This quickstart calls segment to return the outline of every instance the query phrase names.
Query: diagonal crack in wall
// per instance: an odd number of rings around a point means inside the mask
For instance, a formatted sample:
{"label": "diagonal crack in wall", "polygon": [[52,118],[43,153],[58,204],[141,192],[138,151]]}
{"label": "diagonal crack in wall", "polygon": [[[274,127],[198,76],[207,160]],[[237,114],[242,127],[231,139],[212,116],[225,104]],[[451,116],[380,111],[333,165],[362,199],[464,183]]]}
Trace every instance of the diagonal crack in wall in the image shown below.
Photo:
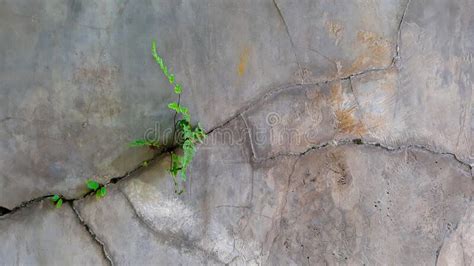
{"label": "diagonal crack in wall", "polygon": [[[444,151],[443,152],[435,151],[422,145],[412,144],[402,146],[394,147],[375,142],[367,142],[360,139],[349,139],[338,141],[333,140],[309,147],[305,151],[298,153],[280,153],[276,155],[264,158],[257,158],[251,138],[249,138],[250,144],[252,148],[252,160],[258,163],[282,157],[295,156],[299,158],[311,151],[321,149],[328,147],[334,147],[346,145],[362,145],[376,147],[392,152],[396,152],[405,149],[412,149],[421,150],[438,155],[448,155],[462,166],[469,170],[472,177],[472,166],[460,159],[455,153]],[[323,81],[312,84],[304,84],[311,85],[325,84],[330,82],[347,80],[352,81],[353,77],[373,72],[385,71],[393,67],[398,67],[400,59],[400,49],[402,25],[411,0],[408,0],[398,26],[396,46],[395,52],[391,64],[384,68],[374,68],[351,74],[345,77],[336,79]],[[207,134],[211,134],[216,130],[224,127],[237,118],[241,116],[250,135],[250,130],[247,123],[242,114],[249,110],[251,107],[272,96],[296,85],[302,85],[302,83],[297,83],[270,90],[264,93],[236,112],[236,114],[208,131]],[[79,212],[74,206],[74,201],[87,197],[93,193],[89,192],[76,198],[70,199],[65,199],[71,206],[80,222],[91,236],[102,248],[104,256],[111,265],[113,265],[113,261],[108,252],[104,242],[100,240],[87,223],[85,223]],[[10,210],[4,208],[0,216],[4,216],[13,213],[30,205],[48,198],[53,195],[48,194],[24,202]],[[298,66],[302,70],[297,57],[296,49],[287,25],[282,13],[275,0],[272,0],[284,25],[292,46]],[[120,182],[144,167],[140,165],[121,176],[110,179],[106,185]],[[166,153],[176,149],[176,147],[168,147],[163,150],[155,154],[149,161],[150,164],[155,163],[160,156]],[[356,97],[354,90],[352,92]],[[141,221],[142,219],[138,216]]]}
{"label": "diagonal crack in wall", "polygon": [[75,207],[73,202],[68,202],[72,209],[75,215],[78,219],[80,223],[90,235],[91,237],[101,248],[102,253],[104,257],[109,263],[109,264],[113,266],[114,264],[113,259],[112,259],[104,242],[100,239],[98,237],[92,229],[84,220],[80,214],[80,213]]}
{"label": "diagonal crack in wall", "polygon": [[[237,118],[241,117],[245,123],[249,134],[251,131],[242,115],[254,106],[271,97],[274,95],[302,84],[292,84],[269,90],[262,94],[239,110],[232,116],[228,119],[214,127],[206,132],[209,135],[215,131],[226,126]],[[359,139],[348,139],[337,142],[341,145],[351,143],[354,141],[360,141],[365,145],[377,146],[390,151],[395,151],[403,149],[420,149],[434,154],[443,155],[450,155],[454,159],[471,170],[471,176],[472,174],[472,166],[458,157],[455,153],[447,151],[437,151],[425,146],[417,144],[411,144],[402,146],[394,147],[380,143],[372,142],[364,142]],[[252,156],[255,162],[259,162],[273,159],[282,156],[300,156],[311,150],[325,147],[334,144],[335,140],[330,141],[309,147],[304,153],[280,153],[276,155],[264,158],[257,158],[254,148],[252,148]],[[375,69],[370,69],[341,78],[328,80],[304,85],[319,85],[326,84],[331,82],[349,80],[354,77],[372,72],[385,71],[392,66],[387,67],[389,68]],[[13,213],[23,208],[28,206],[32,203],[40,201],[52,196],[49,192],[48,194],[25,201],[12,209],[9,210],[2,207],[5,210],[0,217]],[[141,163],[140,165],[120,176],[111,178],[105,185],[114,184],[120,182],[145,167]],[[170,147],[166,147],[162,150],[154,154],[152,158],[148,160],[149,165],[155,163],[163,154],[168,153],[176,149],[176,145]],[[78,197],[69,199],[64,199],[65,202],[72,202],[76,200],[82,199],[94,193],[90,191]],[[250,137],[250,146],[253,147],[252,139]]]}
{"label": "diagonal crack in wall", "polygon": [[289,28],[288,26],[281,10],[276,2],[276,0],[272,0],[273,4],[275,7],[277,11],[278,15],[282,22],[284,26],[286,33],[287,34],[292,48],[296,63],[300,72],[301,76],[301,83],[302,83],[304,79],[303,70],[298,58],[298,54],[292,37],[290,33]]}

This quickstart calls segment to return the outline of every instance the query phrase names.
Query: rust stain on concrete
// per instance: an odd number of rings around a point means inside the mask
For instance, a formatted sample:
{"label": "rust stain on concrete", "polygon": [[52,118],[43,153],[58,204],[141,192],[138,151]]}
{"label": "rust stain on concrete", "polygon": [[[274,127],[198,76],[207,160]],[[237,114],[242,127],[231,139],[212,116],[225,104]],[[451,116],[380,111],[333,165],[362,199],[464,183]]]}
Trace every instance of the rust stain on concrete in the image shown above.
{"label": "rust stain on concrete", "polygon": [[81,67],[77,69],[74,75],[74,82],[85,82],[93,84],[97,86],[108,86],[112,85],[113,81],[116,76],[118,72],[117,68],[113,66],[100,66],[96,67]]}
{"label": "rust stain on concrete", "polygon": [[80,105],[80,101],[89,101],[89,106],[85,107],[86,116],[90,116],[90,119],[96,118],[103,122],[106,118],[111,123],[111,118],[116,116],[123,110],[120,102],[120,98],[117,94],[118,89],[115,85],[119,71],[117,67],[106,65],[92,66],[86,65],[78,68],[75,72],[72,81],[80,86],[85,86],[89,88],[83,95],[84,99],[77,99],[76,102]]}
{"label": "rust stain on concrete", "polygon": [[343,100],[342,93],[342,86],[341,82],[333,82],[335,83],[331,84],[330,91],[330,101],[333,106],[338,106],[342,105]]}
{"label": "rust stain on concrete", "polygon": [[361,43],[366,49],[362,54],[357,57],[347,71],[343,72],[347,75],[359,72],[365,70],[369,68],[380,68],[385,67],[389,64],[391,60],[392,54],[391,48],[392,48],[391,42],[378,35],[377,33],[366,31],[359,31],[357,34],[357,42],[359,47]]}
{"label": "rust stain on concrete", "polygon": [[366,127],[364,125],[360,120],[355,117],[355,111],[357,110],[355,105],[348,105],[348,102],[344,99],[343,90],[341,82],[337,82],[331,85],[331,89],[330,100],[331,104],[335,110],[334,113],[336,119],[336,123],[337,129],[340,133],[351,134],[361,136],[367,133]]}
{"label": "rust stain on concrete", "polygon": [[344,27],[340,24],[334,21],[327,21],[325,24],[326,30],[336,41],[336,45],[338,44],[342,36],[344,31]]}
{"label": "rust stain on concrete", "polygon": [[352,181],[352,176],[351,174],[345,158],[345,153],[341,150],[336,150],[328,155],[328,162],[327,167],[329,171],[335,174],[335,184],[334,188],[337,190],[345,189],[351,185]]}
{"label": "rust stain on concrete", "polygon": [[237,70],[239,77],[241,77],[245,74],[248,63],[250,51],[250,49],[249,47],[245,47],[241,53],[239,57],[239,63],[237,69]]}
{"label": "rust stain on concrete", "polygon": [[337,126],[338,130],[342,133],[353,134],[359,136],[365,135],[367,131],[365,127],[361,122],[356,120],[354,117],[355,106],[350,108],[344,109],[339,109],[335,111],[336,118],[337,122]]}

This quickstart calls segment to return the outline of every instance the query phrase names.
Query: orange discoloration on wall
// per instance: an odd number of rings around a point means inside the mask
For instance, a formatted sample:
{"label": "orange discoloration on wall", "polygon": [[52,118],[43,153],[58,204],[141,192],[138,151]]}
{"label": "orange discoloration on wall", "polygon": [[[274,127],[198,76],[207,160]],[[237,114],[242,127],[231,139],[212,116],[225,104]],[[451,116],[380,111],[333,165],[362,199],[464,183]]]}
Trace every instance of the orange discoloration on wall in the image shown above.
{"label": "orange discoloration on wall", "polygon": [[348,70],[344,71],[346,75],[352,74],[363,71],[369,68],[374,67],[386,67],[390,63],[392,55],[392,51],[391,50],[392,46],[390,42],[377,34],[373,32],[363,31],[359,31],[357,35],[357,42],[366,46],[367,50],[356,58]]}
{"label": "orange discoloration on wall", "polygon": [[241,77],[245,74],[248,63],[250,51],[250,49],[249,47],[245,47],[243,51],[241,53],[239,57],[239,63],[237,69],[237,70],[239,77]]}
{"label": "orange discoloration on wall", "polygon": [[341,82],[334,82],[330,88],[331,92],[330,97],[330,102],[333,107],[336,120],[336,125],[339,132],[347,134],[353,134],[359,136],[365,135],[367,131],[364,125],[360,120],[355,117],[356,106],[352,105],[346,106],[351,103],[345,101],[343,93],[343,88]]}
{"label": "orange discoloration on wall", "polygon": [[330,96],[330,101],[333,106],[341,106],[343,102],[342,91],[342,86],[341,82],[336,82],[332,84],[330,88],[331,93]]}
{"label": "orange discoloration on wall", "polygon": [[352,176],[350,172],[349,168],[346,162],[346,157],[345,153],[341,150],[337,150],[327,155],[329,162],[327,166],[328,170],[334,174],[336,187],[335,185],[333,189],[339,190],[346,189],[352,182]]}
{"label": "orange discoloration on wall", "polygon": [[376,133],[387,129],[386,118],[378,115],[374,115],[369,113],[364,115],[364,125],[366,125],[367,132],[368,131],[372,133]]}
{"label": "orange discoloration on wall", "polygon": [[[76,69],[73,78],[73,83],[80,84],[83,86],[88,86],[94,88],[95,98],[91,100],[86,110],[87,113],[90,119],[97,118],[102,122],[110,119],[118,114],[122,111],[122,104],[119,102],[120,98],[116,95],[117,90],[114,89],[117,76],[119,72],[117,67],[108,65],[92,66],[85,65]],[[85,93],[85,97],[89,96],[89,94]]]}
{"label": "orange discoloration on wall", "polygon": [[336,22],[332,21],[327,21],[325,24],[326,29],[329,34],[334,38],[336,39],[336,46],[342,36],[344,31],[344,27],[340,24]]}
{"label": "orange discoloration on wall", "polygon": [[338,130],[342,133],[352,134],[360,136],[364,135],[367,131],[365,127],[361,122],[356,120],[354,117],[355,106],[350,108],[344,109],[339,109],[335,111],[335,112],[337,123]]}
{"label": "orange discoloration on wall", "polygon": [[367,133],[367,130],[363,123],[357,118],[355,116],[355,112],[357,108],[350,100],[346,99],[343,93],[343,86],[342,82],[333,82],[330,86],[330,92],[329,101],[334,111],[334,114],[336,118],[336,124],[337,128],[340,133],[351,134],[361,136]]}
{"label": "orange discoloration on wall", "polygon": [[114,79],[118,71],[117,67],[109,66],[101,66],[97,67],[81,67],[76,70],[74,74],[74,82],[85,82],[93,84],[97,86],[110,86],[113,82]]}

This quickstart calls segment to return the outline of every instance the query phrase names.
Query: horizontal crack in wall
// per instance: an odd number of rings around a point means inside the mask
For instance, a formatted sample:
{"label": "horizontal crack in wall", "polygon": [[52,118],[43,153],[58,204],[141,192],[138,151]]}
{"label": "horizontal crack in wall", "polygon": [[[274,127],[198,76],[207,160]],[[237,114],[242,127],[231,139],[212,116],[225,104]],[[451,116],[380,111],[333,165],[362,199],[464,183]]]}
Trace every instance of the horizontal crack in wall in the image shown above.
{"label": "horizontal crack in wall", "polygon": [[472,166],[468,163],[458,158],[454,153],[446,152],[441,152],[435,151],[425,146],[416,144],[412,144],[399,146],[395,147],[387,145],[377,142],[373,142],[365,141],[356,137],[355,139],[333,140],[327,142],[312,146],[308,148],[302,152],[295,153],[287,152],[279,153],[275,155],[263,158],[256,158],[255,160],[257,163],[276,159],[280,157],[299,157],[304,155],[313,150],[316,150],[328,147],[335,147],[347,145],[360,145],[376,147],[383,149],[390,152],[394,152],[406,149],[413,150],[421,150],[432,154],[439,155],[447,155],[452,157],[456,161],[463,166],[472,171]]}
{"label": "horizontal crack in wall", "polygon": [[[274,95],[296,86],[309,85],[320,85],[338,81],[351,80],[352,78],[374,72],[381,72],[386,71],[393,67],[397,67],[398,62],[400,58],[400,46],[402,25],[411,0],[408,0],[403,12],[398,27],[397,32],[396,49],[391,64],[383,68],[375,68],[367,69],[363,71],[354,73],[344,77],[311,83],[294,83],[272,89],[262,94],[239,110],[233,116],[207,131],[207,134],[212,134],[214,131],[226,126],[232,121],[241,116],[244,121],[242,114],[246,112],[252,107]],[[363,142],[364,145],[368,145],[377,146],[385,149],[391,151],[407,148],[415,148],[427,151],[435,154],[446,155],[450,155],[457,161],[470,169],[472,174],[472,166],[458,158],[454,153],[446,152],[437,152],[421,145],[412,144],[404,146],[396,147],[385,146],[380,143]],[[254,160],[258,162],[274,159],[281,156],[300,156],[314,149],[324,148],[335,141],[331,141],[317,145],[311,147],[303,153],[288,153],[280,154],[266,158],[257,158],[252,145],[252,151]],[[38,197],[24,202],[10,210],[1,206],[0,217],[13,213],[31,204],[45,199],[53,195],[49,194],[47,195]],[[122,176],[111,178],[105,185],[112,183],[117,183],[144,167],[142,164]],[[165,149],[157,153],[149,160],[149,164],[152,163],[163,154],[168,153],[176,149],[176,147],[165,147]],[[286,23],[280,9],[274,0],[273,2],[286,28],[287,33],[294,49],[294,45]],[[94,192],[90,191],[76,198],[69,199],[65,199],[66,202],[72,202],[78,199],[85,198]],[[339,145],[348,144],[355,140],[346,140],[344,141],[339,141]]]}
{"label": "horizontal crack in wall", "polygon": [[[270,97],[283,91],[297,86],[308,85],[319,85],[337,81],[351,80],[351,78],[373,72],[386,71],[392,67],[396,66],[396,62],[399,58],[399,47],[401,39],[401,28],[409,5],[411,0],[408,0],[399,23],[397,31],[397,35],[396,50],[391,64],[384,68],[378,68],[368,69],[360,72],[354,73],[344,77],[312,83],[294,83],[272,89],[258,96],[256,100],[251,101],[245,106],[236,112],[233,116],[214,127],[207,132],[208,135],[220,128],[224,127],[239,116],[246,112],[253,106]],[[12,213],[29,205],[32,203],[40,201],[52,196],[52,194],[41,196],[23,202],[11,209],[0,206],[0,217]],[[105,185],[112,183],[116,183],[142,168],[144,165],[140,165],[122,176],[111,178]],[[287,33],[294,49],[294,46],[288,27],[281,11],[274,0],[273,3],[277,10],[281,19],[285,26]],[[157,153],[149,160],[149,164],[154,161],[163,154],[174,150],[177,147],[167,147],[162,151]],[[63,199],[68,202],[87,197],[94,192],[88,192],[76,198],[68,199]],[[472,169],[470,165],[457,158],[454,153],[443,152],[437,154],[449,154],[454,156],[456,160],[465,165],[468,165]],[[255,152],[252,156],[258,161],[271,159],[271,157],[263,159],[257,159]],[[318,145],[319,146],[326,146],[330,142]],[[1,121],[11,119],[11,117],[6,117],[8,118],[0,120]],[[416,146],[423,147],[418,145],[408,145],[411,146]],[[428,147],[423,149],[425,149],[429,151]]]}
{"label": "horizontal crack in wall", "polygon": [[20,205],[13,207],[15,208],[10,209],[0,206],[0,208],[2,211],[0,213],[0,217],[7,216],[16,212],[19,211],[19,210],[29,206],[34,203],[39,202],[52,196],[54,195],[47,194],[49,195],[45,195],[35,198],[31,199],[27,201],[20,203]]}
{"label": "horizontal crack in wall", "polygon": [[[47,199],[53,196],[53,194],[49,194],[40,196],[21,203],[17,206],[10,210],[6,208],[0,206],[0,208],[4,209],[3,213],[0,211],[0,217],[7,216],[16,212],[24,208],[29,206],[34,203]],[[128,177],[132,175],[141,169],[145,167],[142,163],[140,165],[130,171],[126,172],[124,175],[116,177],[111,178],[108,182],[104,184],[106,186],[110,184],[115,184]],[[152,158],[148,160],[149,164],[153,164],[159,157],[166,153],[175,149],[177,147],[168,147],[159,152],[155,153]],[[63,203],[71,203],[77,200],[85,198],[95,193],[95,192],[91,190],[77,197],[73,198],[63,198]]]}
{"label": "horizontal crack in wall", "polygon": [[[299,156],[303,155],[311,150],[323,148],[334,144],[341,145],[352,143],[359,140],[362,144],[376,146],[392,151],[404,149],[418,149],[427,151],[434,154],[445,155],[450,155],[457,161],[471,170],[471,177],[472,175],[472,166],[468,163],[458,158],[455,153],[447,152],[439,152],[418,144],[412,144],[396,147],[392,147],[381,143],[371,142],[366,142],[359,139],[337,141],[333,140],[313,146],[312,146],[302,153],[280,153],[276,155],[264,158],[257,158],[254,150],[252,147],[252,152],[254,161],[259,162],[270,160],[283,156]],[[328,80],[310,84],[296,84],[288,85],[269,91],[258,97],[256,100],[252,101],[228,119],[216,126],[206,132],[209,135],[215,131],[226,126],[231,122],[240,116],[246,124],[246,122],[242,115],[258,104],[274,95],[295,87],[295,86],[310,85],[321,85],[336,81],[350,80],[353,77],[376,71],[385,71],[391,67],[390,65],[389,67],[381,69],[371,69],[342,78],[333,80]],[[31,203],[40,201],[52,196],[52,194],[38,197],[24,202],[3,214],[3,216],[13,213],[31,204]],[[146,166],[140,165],[122,176],[111,178],[105,185],[112,183],[115,184],[128,177]],[[165,147],[162,151],[158,152],[148,161],[148,165],[152,165],[156,160],[164,154],[175,150],[178,146],[173,146],[171,147]],[[71,202],[75,200],[82,199],[94,193],[90,191],[76,198],[68,199],[63,199],[67,202]],[[254,144],[250,143],[251,147]]]}

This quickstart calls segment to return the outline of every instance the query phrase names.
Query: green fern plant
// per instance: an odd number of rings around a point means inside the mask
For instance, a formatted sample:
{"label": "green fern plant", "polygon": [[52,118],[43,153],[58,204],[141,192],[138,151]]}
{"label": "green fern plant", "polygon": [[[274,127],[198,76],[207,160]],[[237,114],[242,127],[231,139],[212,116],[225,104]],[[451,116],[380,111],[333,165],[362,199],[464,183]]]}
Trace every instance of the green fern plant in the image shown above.
{"label": "green fern plant", "polygon": [[[177,102],[168,103],[168,108],[175,112],[174,132],[173,137],[178,131],[182,136],[183,138],[172,144],[178,144],[181,148],[184,154],[180,155],[174,152],[171,152],[171,161],[169,170],[173,178],[176,193],[180,194],[185,191],[183,186],[180,190],[177,178],[178,174],[181,178],[182,182],[186,182],[187,178],[187,169],[194,157],[196,150],[196,143],[201,142],[206,136],[206,135],[203,129],[199,124],[193,128],[191,125],[191,117],[189,111],[189,109],[180,104],[182,89],[181,84],[177,83],[173,74],[169,73],[168,69],[162,58],[158,54],[156,47],[156,41],[152,40],[152,54],[155,61],[159,66],[162,72],[168,80],[170,85],[174,86],[174,91],[178,96]],[[176,117],[178,115],[182,118],[176,122]],[[174,137],[172,142],[175,142]]]}
{"label": "green fern plant", "polygon": [[85,181],[88,189],[95,192],[96,196],[97,199],[102,198],[106,196],[107,192],[107,188],[96,181],[92,179],[89,179]]}
{"label": "green fern plant", "polygon": [[[174,74],[170,73],[162,57],[158,54],[155,40],[153,40],[151,50],[152,55],[155,61],[159,66],[161,71],[167,79],[177,97],[177,101],[168,104],[168,108],[175,113],[174,117],[173,140],[172,144],[180,146],[182,151],[181,155],[171,151],[170,154],[171,159],[169,171],[173,179],[176,194],[182,194],[185,190],[183,185],[180,189],[179,185],[178,176],[180,176],[182,182],[186,182],[187,178],[187,169],[195,155],[196,149],[196,144],[203,141],[207,134],[199,124],[193,127],[191,123],[191,116],[188,108],[184,106],[180,103],[182,91],[183,93],[182,85],[176,81]],[[140,140],[135,140],[129,145],[135,147],[141,147],[145,146],[152,147],[159,147],[159,143],[138,139]],[[180,139],[176,139],[175,137],[178,132],[182,136]],[[180,120],[176,120],[179,115]]]}

